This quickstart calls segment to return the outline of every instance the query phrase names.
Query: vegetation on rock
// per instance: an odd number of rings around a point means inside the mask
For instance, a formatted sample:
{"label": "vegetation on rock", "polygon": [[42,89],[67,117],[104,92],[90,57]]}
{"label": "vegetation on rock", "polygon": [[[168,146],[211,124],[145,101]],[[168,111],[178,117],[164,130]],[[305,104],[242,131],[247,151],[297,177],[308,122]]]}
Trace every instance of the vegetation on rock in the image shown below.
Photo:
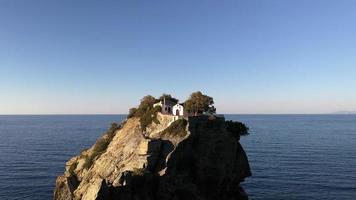
{"label": "vegetation on rock", "polygon": [[69,166],[68,170],[67,170],[70,176],[76,175],[75,174],[74,170],[77,168],[78,162],[77,161],[75,162],[71,165]]}
{"label": "vegetation on rock", "polygon": [[141,128],[143,131],[147,129],[145,128],[153,122],[157,124],[159,124],[159,122],[157,118],[157,113],[161,111],[161,107],[159,106],[157,106],[150,109],[140,117]]}
{"label": "vegetation on rock", "polygon": [[[141,128],[144,132],[145,131],[147,126],[154,122],[158,124],[159,122],[157,119],[157,113],[161,111],[161,107],[159,106],[153,107],[154,103],[158,102],[156,101],[158,100],[153,97],[154,96],[148,95],[141,99],[140,106],[139,104],[138,108],[131,108],[129,111],[128,118],[137,117],[139,117],[140,118]],[[171,95],[166,95],[167,97]],[[161,98],[163,98],[164,94]]]}
{"label": "vegetation on rock", "polygon": [[111,126],[107,132],[101,137],[97,140],[93,147],[91,154],[89,154],[86,158],[84,165],[84,168],[89,169],[92,164],[94,159],[98,156],[105,152],[105,151],[115,135],[115,133],[119,128],[118,124],[116,123],[112,123]]}
{"label": "vegetation on rock", "polygon": [[197,115],[209,110],[210,106],[213,104],[214,104],[213,98],[209,96],[203,94],[199,91],[191,94],[189,98],[184,104],[184,108],[187,113],[191,113],[195,115]]}
{"label": "vegetation on rock", "polygon": [[187,120],[183,119],[179,119],[175,121],[168,127],[162,132],[162,135],[167,136],[176,136],[185,137],[187,135],[187,131],[186,129],[188,122]]}
{"label": "vegetation on rock", "polygon": [[134,117],[137,111],[137,108],[133,107],[135,108],[131,108],[130,107],[129,112],[127,117],[128,119]]}
{"label": "vegetation on rock", "polygon": [[249,128],[244,124],[240,122],[229,120],[230,121],[225,121],[226,126],[226,130],[231,133],[233,137],[238,139],[241,137],[239,136],[244,136],[249,134]]}
{"label": "vegetation on rock", "polygon": [[157,100],[161,101],[165,100],[163,99],[170,101],[174,103],[178,103],[179,100],[173,97],[169,94],[162,94],[162,96]]}

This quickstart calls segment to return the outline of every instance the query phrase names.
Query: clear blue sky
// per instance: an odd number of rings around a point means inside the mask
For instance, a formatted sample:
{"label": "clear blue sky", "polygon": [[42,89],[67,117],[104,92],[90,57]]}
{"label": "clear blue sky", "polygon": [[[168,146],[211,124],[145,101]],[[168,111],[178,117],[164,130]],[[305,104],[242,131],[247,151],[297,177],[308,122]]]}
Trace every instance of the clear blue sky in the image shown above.
{"label": "clear blue sky", "polygon": [[189,0],[175,1],[94,1],[0,0],[0,114],[126,113],[129,107],[136,105],[141,97],[147,94],[158,96],[164,92],[170,93],[181,100],[186,99],[191,92],[199,90],[214,97],[219,113],[325,113],[343,110],[356,110],[356,0],[295,0],[193,1]]}

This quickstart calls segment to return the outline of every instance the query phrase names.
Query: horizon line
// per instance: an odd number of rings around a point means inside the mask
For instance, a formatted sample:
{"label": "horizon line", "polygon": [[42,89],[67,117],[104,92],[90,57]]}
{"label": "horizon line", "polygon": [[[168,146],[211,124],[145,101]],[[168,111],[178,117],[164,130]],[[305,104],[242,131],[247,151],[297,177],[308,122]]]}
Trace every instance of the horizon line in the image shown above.
{"label": "horizon line", "polygon": [[[356,113],[220,113],[217,115],[356,115]],[[128,115],[128,113],[84,113],[74,113],[76,114],[70,113],[66,114],[66,113],[27,113],[23,114],[0,114],[0,116],[25,116],[23,115],[32,116],[39,116],[44,115],[42,116],[49,115]]]}

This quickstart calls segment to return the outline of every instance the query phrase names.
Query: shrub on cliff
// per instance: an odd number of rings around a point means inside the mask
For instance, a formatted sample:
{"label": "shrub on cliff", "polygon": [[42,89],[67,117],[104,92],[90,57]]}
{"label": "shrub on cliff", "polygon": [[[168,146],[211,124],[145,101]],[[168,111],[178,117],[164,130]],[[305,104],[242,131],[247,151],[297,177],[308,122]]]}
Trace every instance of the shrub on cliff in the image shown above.
{"label": "shrub on cliff", "polygon": [[138,107],[139,108],[132,108],[129,110],[129,114],[128,114],[127,118],[135,117],[139,117],[143,116],[146,112],[153,108],[153,104],[157,102],[157,98],[156,100],[153,96],[150,95],[147,95],[141,99],[140,104]]}
{"label": "shrub on cliff", "polygon": [[244,124],[240,122],[234,121],[228,120],[230,121],[225,121],[226,129],[226,130],[232,134],[232,136],[238,139],[240,138],[240,136],[248,135],[249,133],[249,128]]}
{"label": "shrub on cliff", "polygon": [[153,97],[154,96],[148,95],[141,99],[140,106],[139,104],[138,108],[131,108],[129,111],[128,117],[127,118],[135,117],[139,117],[140,118],[141,128],[143,131],[147,129],[145,128],[153,122],[158,123],[160,122],[157,119],[157,113],[161,111],[162,108],[159,106],[153,107],[154,103],[158,102],[156,101],[158,100]]}
{"label": "shrub on cliff", "polygon": [[118,124],[116,123],[112,123],[111,126],[105,134],[97,140],[93,147],[91,154],[88,156],[86,158],[85,162],[84,167],[88,169],[91,166],[94,159],[94,158],[103,153],[104,153],[107,148],[107,147],[112,140],[115,135],[115,133],[119,128]]}
{"label": "shrub on cliff", "polygon": [[188,134],[187,133],[186,127],[188,123],[187,120],[183,119],[179,119],[175,121],[168,127],[162,132],[162,135],[169,136],[177,136],[184,137]]}
{"label": "shrub on cliff", "polygon": [[128,119],[134,117],[136,112],[137,112],[137,108],[130,108],[129,111],[129,113],[127,117]]}
{"label": "shrub on cliff", "polygon": [[75,162],[71,165],[69,166],[68,171],[68,172],[70,176],[74,176],[75,174],[75,169],[77,168],[78,162],[77,161]]}
{"label": "shrub on cliff", "polygon": [[108,130],[104,135],[104,136],[98,139],[93,148],[93,154],[97,154],[94,157],[105,150],[107,150],[106,149],[108,145],[112,140],[115,134],[116,130],[120,129],[119,128],[117,123],[112,123],[110,128]]}
{"label": "shrub on cliff", "polygon": [[141,129],[144,131],[148,125],[149,125],[153,122],[156,122],[154,123],[159,124],[159,121],[157,119],[157,113],[161,111],[161,107],[160,106],[156,106],[156,107],[151,108],[146,111],[140,118]]}

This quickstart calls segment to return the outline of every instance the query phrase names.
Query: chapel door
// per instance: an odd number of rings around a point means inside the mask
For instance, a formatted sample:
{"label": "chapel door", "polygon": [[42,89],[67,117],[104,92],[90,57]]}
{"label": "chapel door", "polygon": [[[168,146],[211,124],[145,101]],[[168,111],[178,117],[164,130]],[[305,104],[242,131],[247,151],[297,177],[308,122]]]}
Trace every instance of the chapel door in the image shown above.
{"label": "chapel door", "polygon": [[180,114],[179,113],[179,109],[176,110],[176,115],[179,116]]}

